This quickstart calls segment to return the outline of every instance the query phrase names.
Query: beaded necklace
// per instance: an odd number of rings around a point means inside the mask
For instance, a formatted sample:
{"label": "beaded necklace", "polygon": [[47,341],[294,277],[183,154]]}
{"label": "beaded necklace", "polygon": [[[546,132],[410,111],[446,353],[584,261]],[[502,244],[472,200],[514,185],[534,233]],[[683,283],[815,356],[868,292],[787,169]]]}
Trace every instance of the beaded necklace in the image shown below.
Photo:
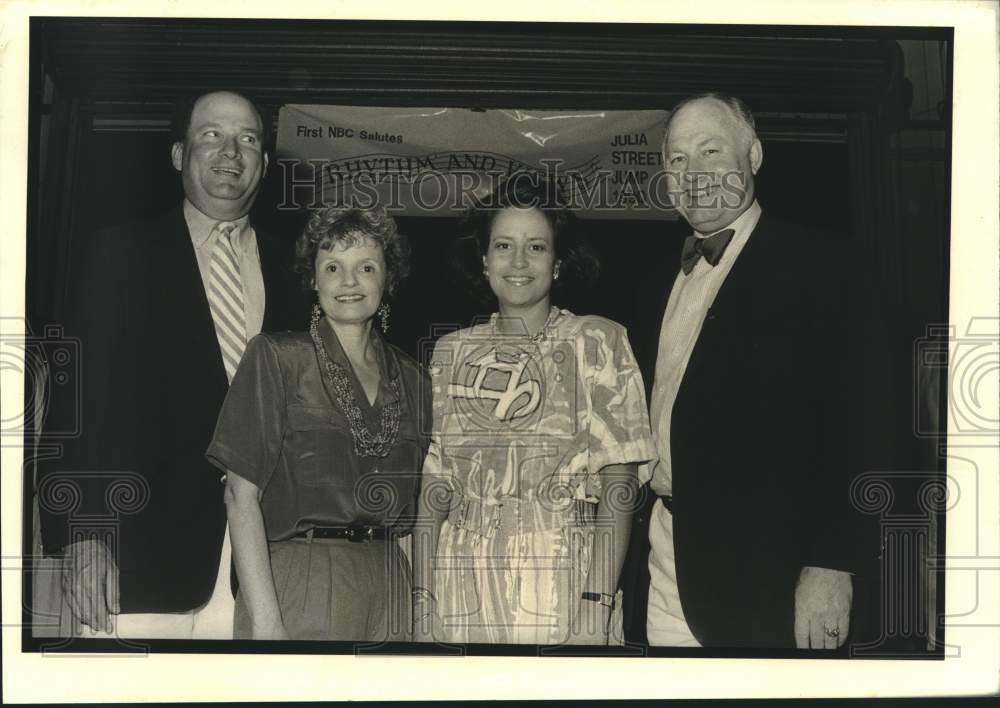
{"label": "beaded necklace", "polygon": [[355,452],[362,457],[384,457],[388,455],[397,437],[400,415],[400,390],[398,379],[392,379],[390,383],[395,399],[382,407],[380,417],[380,428],[378,434],[373,434],[366,425],[352,387],[350,378],[346,369],[329,358],[318,332],[318,325],[322,312],[318,305],[314,305],[309,332],[321,364],[321,369],[332,386],[337,402],[347,419],[354,442]]}

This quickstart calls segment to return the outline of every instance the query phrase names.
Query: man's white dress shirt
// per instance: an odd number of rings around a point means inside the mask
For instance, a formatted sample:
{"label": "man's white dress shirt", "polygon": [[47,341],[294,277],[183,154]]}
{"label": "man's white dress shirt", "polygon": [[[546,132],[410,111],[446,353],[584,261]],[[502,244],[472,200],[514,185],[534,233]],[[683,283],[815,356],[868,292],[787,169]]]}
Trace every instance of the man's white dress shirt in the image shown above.
{"label": "man's white dress shirt", "polygon": [[[679,272],[673,286],[661,325],[651,406],[651,426],[658,453],[658,461],[639,469],[640,484],[651,480],[651,487],[659,496],[672,494],[671,440],[670,435],[672,410],[688,363],[710,308],[724,281],[755,227],[761,215],[760,205],[755,200],[728,228],[734,229],[734,234],[717,265],[713,267],[702,257],[690,273]],[[649,533],[651,548],[649,559],[650,583],[647,613],[647,638],[651,646],[699,646],[684,618],[678,591],[674,559],[672,514],[657,500],[651,514]]]}

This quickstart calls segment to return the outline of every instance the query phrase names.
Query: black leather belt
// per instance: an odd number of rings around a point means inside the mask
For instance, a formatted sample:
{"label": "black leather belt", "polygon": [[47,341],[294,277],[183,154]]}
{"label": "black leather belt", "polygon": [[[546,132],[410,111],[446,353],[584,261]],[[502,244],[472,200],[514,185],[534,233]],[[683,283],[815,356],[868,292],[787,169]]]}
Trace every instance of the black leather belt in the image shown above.
{"label": "black leather belt", "polygon": [[662,495],[658,497],[669,512],[673,513],[673,499],[672,495]]}
{"label": "black leather belt", "polygon": [[387,540],[392,537],[391,529],[384,527],[358,526],[347,526],[345,527],[314,527],[295,536],[294,538],[319,539],[345,539],[349,541],[358,543]]}

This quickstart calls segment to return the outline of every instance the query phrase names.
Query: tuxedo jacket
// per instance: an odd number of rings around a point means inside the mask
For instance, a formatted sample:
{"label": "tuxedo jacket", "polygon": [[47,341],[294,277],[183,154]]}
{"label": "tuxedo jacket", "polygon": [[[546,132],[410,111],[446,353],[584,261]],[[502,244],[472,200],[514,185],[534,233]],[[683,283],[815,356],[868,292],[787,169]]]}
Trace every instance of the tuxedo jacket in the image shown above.
{"label": "tuxedo jacket", "polygon": [[854,379],[847,311],[847,274],[834,243],[804,229],[779,222],[764,213],[711,305],[682,380],[671,419],[671,446],[675,557],[678,586],[686,620],[702,646],[794,647],[794,588],[803,565],[856,572],[873,550],[862,534],[850,500],[853,433],[850,412]]}
{"label": "tuxedo jacket", "polygon": [[[78,275],[74,277],[65,325],[67,336],[80,338],[80,385],[74,401],[66,392],[54,392],[53,406],[78,405],[80,435],[65,444],[62,457],[40,465],[38,492],[45,552],[56,553],[83,534],[98,534],[113,550],[119,565],[121,612],[179,612],[201,607],[211,596],[219,564],[226,517],[220,473],[204,458],[228,384],[213,321],[183,211],[179,207],[158,219],[99,232],[88,245]],[[265,290],[264,331],[287,328],[297,304],[291,274],[291,249],[255,229]]]}

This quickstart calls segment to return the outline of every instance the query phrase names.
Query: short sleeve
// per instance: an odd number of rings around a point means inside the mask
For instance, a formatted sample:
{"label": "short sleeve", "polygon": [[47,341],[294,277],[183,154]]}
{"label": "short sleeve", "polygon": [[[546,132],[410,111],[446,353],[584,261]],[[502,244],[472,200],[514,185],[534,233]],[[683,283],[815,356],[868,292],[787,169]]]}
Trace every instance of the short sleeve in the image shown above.
{"label": "short sleeve", "polygon": [[206,453],[207,459],[222,470],[232,472],[264,489],[278,463],[284,434],[285,393],[278,357],[272,341],[265,335],[258,335],[249,342],[222,407],[212,441]]}
{"label": "short sleeve", "polygon": [[594,474],[604,467],[613,464],[644,463],[656,458],[656,451],[652,439],[643,381],[624,329],[618,325],[599,319],[592,325],[584,324],[579,335],[583,338],[585,379],[589,384],[590,411],[588,472]]}
{"label": "short sleeve", "polygon": [[431,412],[432,418],[430,442],[423,468],[423,476],[428,477],[451,479],[453,474],[442,443],[444,422],[449,404],[448,397],[448,384],[452,369],[454,352],[453,337],[447,336],[436,343],[429,367],[432,395]]}

